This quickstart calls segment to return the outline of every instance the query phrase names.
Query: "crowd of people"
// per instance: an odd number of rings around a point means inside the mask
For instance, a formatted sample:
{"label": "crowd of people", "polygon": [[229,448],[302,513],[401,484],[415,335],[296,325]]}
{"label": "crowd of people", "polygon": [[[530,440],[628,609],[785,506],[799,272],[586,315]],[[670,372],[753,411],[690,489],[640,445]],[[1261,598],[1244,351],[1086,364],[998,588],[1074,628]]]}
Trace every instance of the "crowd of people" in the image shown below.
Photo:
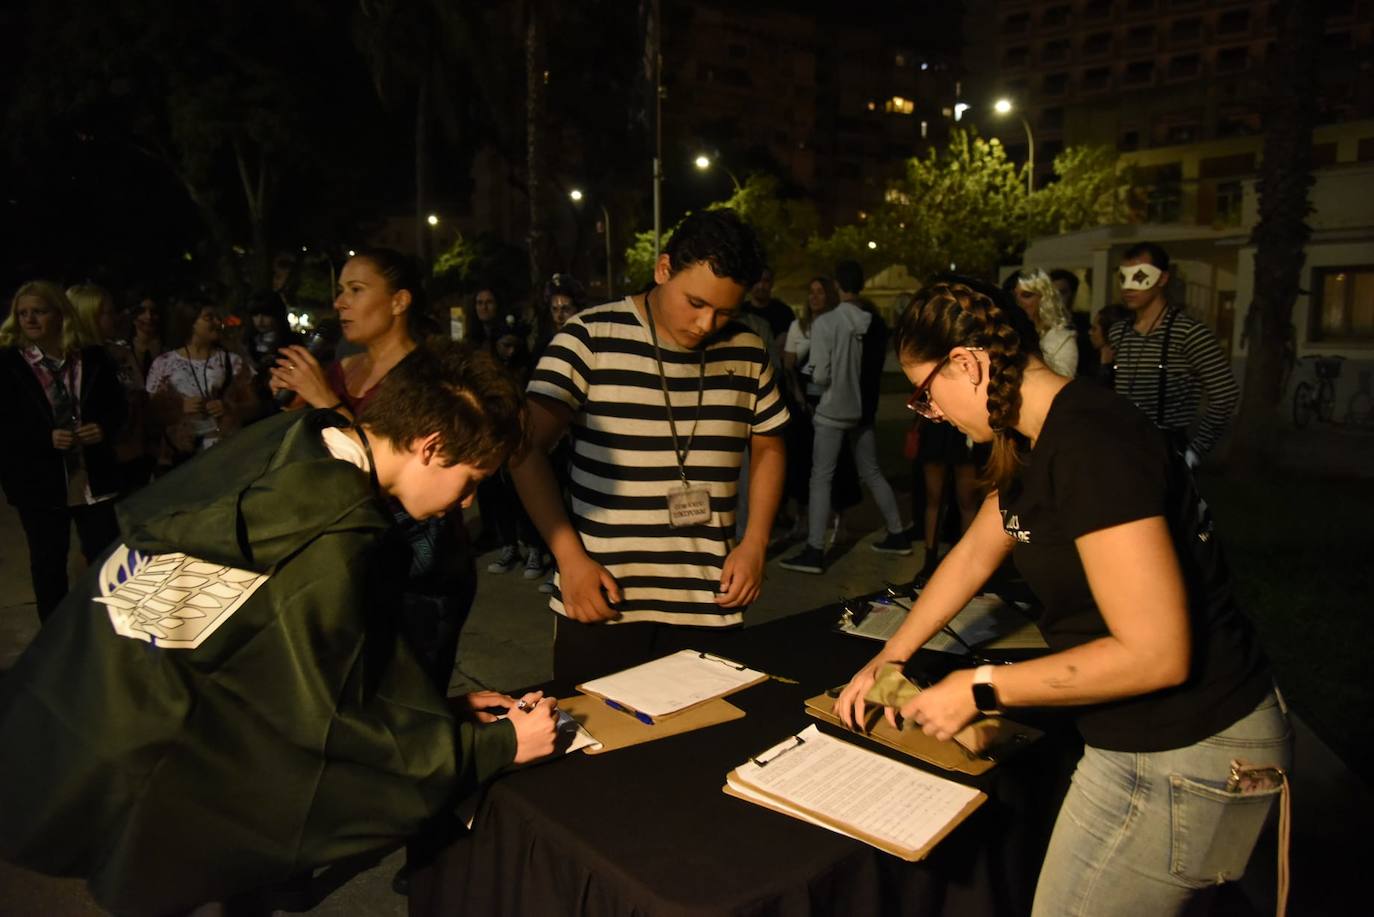
{"label": "crowd of people", "polygon": [[[848,725],[864,722],[865,697],[881,665],[907,662],[1011,556],[1043,607],[1038,622],[1051,652],[1035,661],[957,671],[886,715],[946,739],[978,716],[1020,707],[1071,706],[1087,746],[1058,819],[1036,896],[1036,914],[1180,912],[1198,889],[1243,870],[1260,830],[1225,787],[1232,749],[1243,746],[1251,765],[1288,768],[1289,730],[1263,654],[1235,596],[1192,471],[1217,442],[1236,403],[1236,385],[1216,339],[1168,297],[1168,253],[1148,243],[1126,250],[1119,269],[1122,311],[1091,338],[1099,359],[1084,359],[1070,317],[1078,279],[1065,271],[1019,270],[1001,287],[977,278],[943,275],[900,301],[892,326],[864,296],[865,274],[852,260],[811,281],[799,314],[775,298],[764,254],[751,228],[730,209],[692,213],[666,243],[647,289],[595,306],[571,276],[553,275],[528,311],[503,310],[496,290],[479,290],[464,323],[465,347],[439,343],[415,262],[390,250],[361,251],[344,264],[334,305],[349,353],[331,361],[292,336],[279,301],[254,302],[247,333],[230,341],[219,305],[189,300],[186,340],[167,350],[156,303],[140,300],[126,329],[104,290],[23,285],[0,332],[4,419],[16,445],[4,458],[4,488],[28,535],[40,616],[50,623],[66,591],[66,552],[72,523],[91,563],[122,537],[120,569],[134,576],[151,555],[180,550],[267,584],[242,606],[311,685],[311,702],[358,719],[352,746],[319,745],[318,755],[368,758],[377,735],[428,735],[413,718],[458,737],[437,767],[468,788],[508,764],[550,753],[557,716],[551,699],[480,692],[458,699],[458,726],[432,700],[447,695],[460,631],[478,585],[474,549],[458,508],[478,502],[493,575],[519,570],[548,594],[554,622],[554,680],[567,686],[687,647],[710,652],[759,597],[775,527],[804,540],[782,568],[821,575],[840,514],[867,488],[885,523],[873,550],[910,555],[913,541],[878,461],[875,429],[884,364],[892,353],[916,391],[907,404],[922,425],[909,450],[924,501],[922,589],[904,624],[840,694],[836,708]],[[9,707],[0,706],[0,748],[31,742],[34,722],[75,721],[118,700],[62,690],[48,659],[75,645],[98,654],[98,621],[62,608],[9,679]],[[429,684],[388,682],[341,663],[374,626],[392,627]],[[15,801],[0,846],[45,866],[54,807],[82,800],[81,790],[59,799]],[[87,865],[118,902],[147,850]],[[56,729],[38,757],[51,772],[73,770],[88,748]],[[382,821],[401,837],[419,828],[425,807],[411,800]],[[1170,813],[1184,807],[1195,844],[1171,855]],[[0,785],[46,786],[33,765],[8,761]],[[940,559],[945,504],[956,505],[963,537]],[[307,634],[278,623],[287,608],[309,608]],[[125,579],[102,577],[91,594],[117,600]],[[331,618],[348,587],[357,619]],[[239,890],[211,884],[175,905]],[[189,693],[212,691],[178,669]],[[281,864],[264,862],[248,874],[260,880]],[[141,631],[156,647],[165,620]],[[320,575],[339,563],[344,588]],[[77,589],[67,603],[83,610],[91,598]],[[363,606],[391,609],[381,622]]]}

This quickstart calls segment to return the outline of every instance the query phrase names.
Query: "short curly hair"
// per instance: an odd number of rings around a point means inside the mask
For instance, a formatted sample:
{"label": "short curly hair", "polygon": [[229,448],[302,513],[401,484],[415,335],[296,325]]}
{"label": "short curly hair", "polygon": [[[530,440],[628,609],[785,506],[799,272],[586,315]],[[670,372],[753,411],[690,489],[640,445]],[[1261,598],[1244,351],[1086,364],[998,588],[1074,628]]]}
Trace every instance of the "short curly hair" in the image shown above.
{"label": "short curly hair", "polygon": [[706,262],[717,277],[728,278],[748,289],[758,281],[766,264],[765,252],[753,229],[731,207],[692,212],[677,228],[663,250],[669,256],[670,272],[674,274],[697,263]]}

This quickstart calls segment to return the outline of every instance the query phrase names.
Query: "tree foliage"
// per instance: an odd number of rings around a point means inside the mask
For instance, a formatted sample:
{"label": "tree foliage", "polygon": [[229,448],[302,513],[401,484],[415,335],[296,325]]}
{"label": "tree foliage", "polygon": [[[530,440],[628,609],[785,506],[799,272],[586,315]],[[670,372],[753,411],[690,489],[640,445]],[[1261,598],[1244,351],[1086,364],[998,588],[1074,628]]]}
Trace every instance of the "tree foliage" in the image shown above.
{"label": "tree foliage", "polygon": [[901,264],[914,276],[922,277],[953,268],[972,275],[993,276],[999,265],[1016,261],[1027,242],[1035,236],[1067,232],[1129,218],[1135,175],[1121,164],[1115,151],[1107,148],[1069,148],[1054,159],[1055,180],[1032,193],[1027,193],[1025,171],[1011,163],[999,141],[982,139],[971,131],[955,130],[946,148],[909,160],[903,176],[888,186],[883,204],[860,223],[837,227],[829,236],[812,238],[807,248],[814,262],[827,265],[843,258],[854,258],[873,271],[889,264]]}
{"label": "tree foliage", "polygon": [[34,7],[28,43],[36,57],[24,70],[8,113],[11,136],[45,137],[59,144],[74,135],[105,150],[138,154],[182,190],[205,227],[205,260],[218,265],[217,278],[233,289],[241,280],[233,252],[235,247],[250,254],[249,280],[258,285],[266,280],[273,241],[272,221],[284,188],[308,169],[318,177],[333,172],[329,108],[320,101],[343,94],[330,70],[299,58],[298,47],[330,26],[330,10],[313,0],[205,5],[132,0],[102,5],[56,0]]}
{"label": "tree foliage", "polygon": [[1068,147],[1054,158],[1053,168],[1056,178],[1029,196],[1027,210],[1027,232],[1030,237],[1059,234],[1099,225],[1107,225],[1129,221],[1140,203],[1135,169],[1122,163],[1116,149],[1104,146]]}
{"label": "tree foliage", "polygon": [[459,233],[448,248],[436,256],[432,270],[431,292],[436,298],[451,293],[471,293],[485,286],[492,286],[502,298],[517,298],[529,289],[523,281],[526,275],[526,258],[523,250],[502,241],[490,233],[482,233],[470,238]]}
{"label": "tree foliage", "polygon": [[[781,182],[774,176],[755,172],[728,199],[711,203],[706,209],[732,208],[753,227],[775,272],[784,274],[802,266],[808,257],[807,247],[819,230],[819,217],[815,206],[810,200],[784,196],[781,192]],[[653,232],[638,232],[625,253],[627,283],[631,289],[641,288],[651,280],[654,261]],[[668,239],[676,229],[676,225],[664,232],[663,239]]]}

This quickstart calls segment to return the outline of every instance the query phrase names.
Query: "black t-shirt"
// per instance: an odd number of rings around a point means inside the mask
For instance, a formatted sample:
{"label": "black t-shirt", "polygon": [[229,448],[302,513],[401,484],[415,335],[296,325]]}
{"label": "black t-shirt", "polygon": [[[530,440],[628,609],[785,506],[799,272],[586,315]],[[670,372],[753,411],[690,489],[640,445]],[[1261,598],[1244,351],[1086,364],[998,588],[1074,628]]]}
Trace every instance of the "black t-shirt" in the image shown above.
{"label": "black t-shirt", "polygon": [[746,299],[744,306],[745,310],[759,315],[767,321],[774,337],[786,334],[792,322],[796,319],[796,315],[788,305],[780,300],[772,298],[765,307],[759,307],[751,300]]}
{"label": "black t-shirt", "polygon": [[1192,642],[1190,674],[1182,686],[1080,709],[1076,720],[1087,743],[1106,750],[1137,752],[1159,751],[1187,746],[1217,733],[1252,711],[1271,685],[1268,667],[1249,621],[1234,602],[1230,575],[1213,531],[1207,506],[1198,495],[1185,463],[1168,448],[1163,435],[1139,409],[1122,397],[1085,379],[1067,384],[1054,399],[1033,451],[1001,504],[1004,528],[1015,541],[1012,558],[1046,609],[1039,623],[1049,648],[1058,652],[1110,634],[1089,586],[1074,539],[1085,534],[1145,518],[1164,516],[1169,524],[1188,592]]}

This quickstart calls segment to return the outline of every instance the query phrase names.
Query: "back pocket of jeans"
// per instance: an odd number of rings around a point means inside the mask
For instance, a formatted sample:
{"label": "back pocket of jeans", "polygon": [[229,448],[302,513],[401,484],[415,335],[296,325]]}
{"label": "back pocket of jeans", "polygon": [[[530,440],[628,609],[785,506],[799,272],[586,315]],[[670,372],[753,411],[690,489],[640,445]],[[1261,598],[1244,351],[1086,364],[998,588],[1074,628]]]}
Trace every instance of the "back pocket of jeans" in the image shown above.
{"label": "back pocket of jeans", "polygon": [[1180,880],[1199,887],[1237,880],[1242,876],[1275,799],[1282,791],[1277,787],[1253,793],[1233,793],[1177,775],[1170,775],[1171,819],[1171,874]]}

